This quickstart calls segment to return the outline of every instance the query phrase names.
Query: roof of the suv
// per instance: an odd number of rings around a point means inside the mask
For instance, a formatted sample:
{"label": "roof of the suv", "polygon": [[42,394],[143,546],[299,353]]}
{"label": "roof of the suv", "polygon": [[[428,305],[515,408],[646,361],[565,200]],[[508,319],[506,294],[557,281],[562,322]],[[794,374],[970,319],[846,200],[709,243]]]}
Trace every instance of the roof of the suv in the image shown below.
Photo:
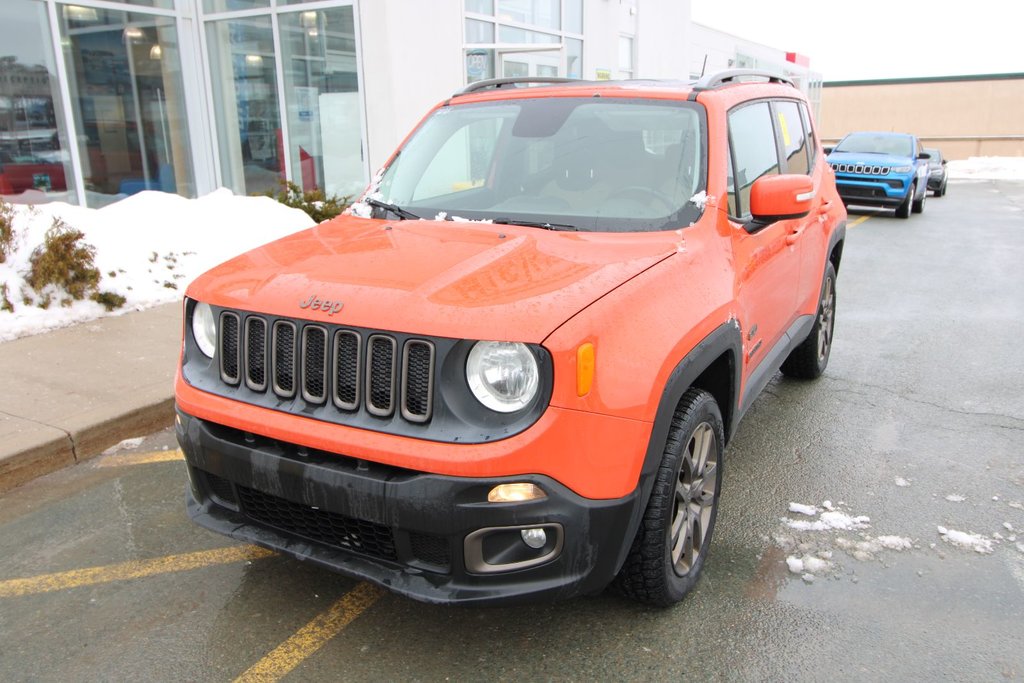
{"label": "roof of the suv", "polygon": [[589,93],[598,95],[633,94],[639,91],[650,93],[654,91],[694,100],[699,93],[732,86],[756,84],[778,84],[796,88],[792,81],[776,73],[750,69],[737,69],[715,73],[697,80],[643,79],[616,81],[596,81],[551,77],[529,77],[499,78],[474,82],[452,95],[452,99],[488,93],[493,96],[479,99],[504,99],[508,97],[543,97],[580,95],[579,89],[584,89]]}

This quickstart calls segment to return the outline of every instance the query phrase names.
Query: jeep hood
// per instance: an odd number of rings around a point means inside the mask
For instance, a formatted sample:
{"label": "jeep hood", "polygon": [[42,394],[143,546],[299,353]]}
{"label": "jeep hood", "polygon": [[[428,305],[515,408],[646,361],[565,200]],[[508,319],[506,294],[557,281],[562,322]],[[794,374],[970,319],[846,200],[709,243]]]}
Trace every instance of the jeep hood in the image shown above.
{"label": "jeep hood", "polygon": [[203,274],[189,287],[186,295],[215,305],[344,325],[446,337],[539,342],[570,317],[617,286],[677,251],[678,234],[672,232],[613,234],[559,232],[494,224],[435,221],[382,221],[343,216],[243,254]]}
{"label": "jeep hood", "polygon": [[828,161],[832,163],[862,163],[866,165],[877,166],[898,166],[913,165],[915,160],[910,157],[906,156],[882,154],[876,154],[861,152],[839,152],[833,151],[828,157]]}

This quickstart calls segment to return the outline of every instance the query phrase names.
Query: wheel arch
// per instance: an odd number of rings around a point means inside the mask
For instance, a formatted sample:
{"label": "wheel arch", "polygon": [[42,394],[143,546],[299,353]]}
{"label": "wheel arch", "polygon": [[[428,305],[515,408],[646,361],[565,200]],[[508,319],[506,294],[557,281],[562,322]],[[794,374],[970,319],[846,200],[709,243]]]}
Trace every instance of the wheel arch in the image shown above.
{"label": "wheel arch", "polygon": [[711,394],[715,398],[723,417],[723,428],[726,445],[734,431],[739,418],[738,401],[740,386],[742,347],[742,336],[738,321],[732,319],[716,328],[678,362],[666,382],[659,401],[638,484],[639,494],[616,566],[616,572],[625,560],[645,511],[656,477],[673,417],[681,399],[689,388],[699,388]]}

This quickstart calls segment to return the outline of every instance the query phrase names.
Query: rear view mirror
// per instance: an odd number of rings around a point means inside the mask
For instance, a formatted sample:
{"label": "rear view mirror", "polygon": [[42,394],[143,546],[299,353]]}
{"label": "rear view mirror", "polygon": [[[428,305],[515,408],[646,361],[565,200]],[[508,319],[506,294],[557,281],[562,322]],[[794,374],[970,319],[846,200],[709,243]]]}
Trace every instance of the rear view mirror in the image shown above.
{"label": "rear view mirror", "polygon": [[752,220],[746,227],[749,232],[753,232],[769,224],[781,220],[805,217],[810,211],[815,194],[810,176],[795,174],[785,175],[766,175],[757,179],[751,188],[750,201]]}
{"label": "rear view mirror", "polygon": [[824,153],[827,155],[831,154],[833,152],[834,148],[833,146],[826,146],[822,149],[824,149]]}

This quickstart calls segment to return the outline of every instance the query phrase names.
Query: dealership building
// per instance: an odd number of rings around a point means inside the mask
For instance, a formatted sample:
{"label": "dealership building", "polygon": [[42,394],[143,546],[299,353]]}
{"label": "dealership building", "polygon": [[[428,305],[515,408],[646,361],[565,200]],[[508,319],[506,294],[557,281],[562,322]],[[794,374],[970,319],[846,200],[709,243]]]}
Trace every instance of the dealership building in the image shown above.
{"label": "dealership building", "polygon": [[0,4],[0,196],[11,202],[65,201],[96,208],[148,188],[194,197],[223,186],[243,195],[276,191],[285,178],[302,188],[342,195],[357,193],[429,107],[472,81],[502,76],[553,76],[588,79],[693,78],[703,70],[746,67],[769,68],[789,75],[816,101],[821,81],[804,58],[691,23],[687,0],[79,0],[3,0]]}

